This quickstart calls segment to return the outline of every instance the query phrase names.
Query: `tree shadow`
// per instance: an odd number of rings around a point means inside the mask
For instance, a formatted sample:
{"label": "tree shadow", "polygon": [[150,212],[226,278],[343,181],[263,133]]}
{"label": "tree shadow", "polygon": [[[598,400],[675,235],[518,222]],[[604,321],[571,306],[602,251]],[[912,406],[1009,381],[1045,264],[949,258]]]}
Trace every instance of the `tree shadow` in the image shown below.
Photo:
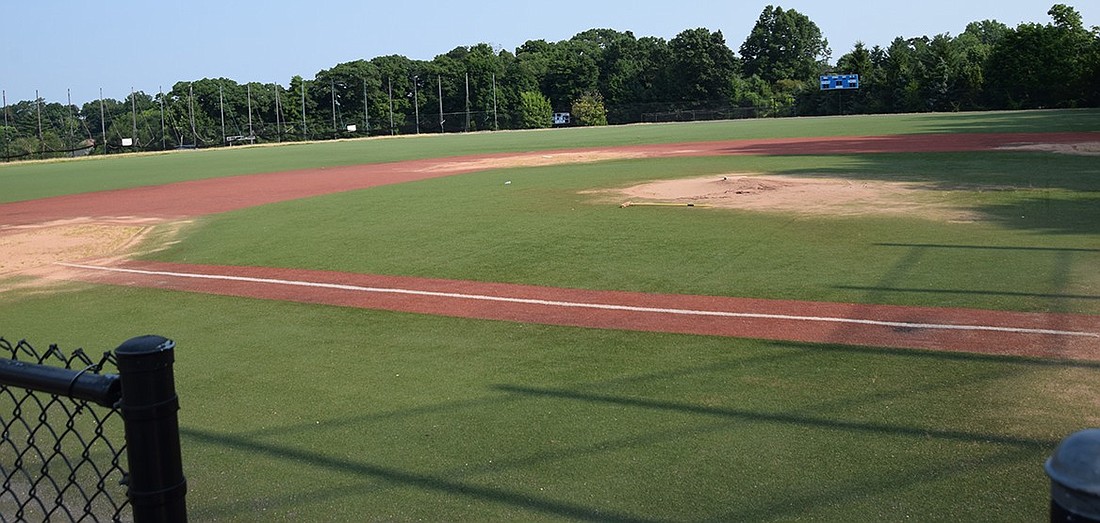
{"label": "tree shadow", "polygon": [[[594,441],[549,448],[534,445],[519,452],[506,453],[492,462],[423,472],[315,451],[303,444],[306,428],[317,430],[312,422],[241,434],[182,427],[180,435],[196,444],[211,445],[264,459],[282,461],[351,478],[353,485],[299,489],[263,500],[265,508],[295,506],[302,499],[319,502],[407,487],[555,517],[585,521],[654,521],[658,519],[636,511],[617,511],[575,502],[580,496],[561,491],[555,499],[538,492],[478,484],[473,478],[509,470],[521,471],[545,464],[603,457],[615,452],[664,445],[701,436],[727,434],[761,425],[775,425],[794,432],[806,429],[851,434],[844,440],[855,440],[863,436],[882,435],[917,441],[939,440],[968,447],[994,448],[980,463],[961,464],[954,461],[936,461],[899,477],[843,476],[813,492],[770,500],[759,495],[750,508],[729,512],[727,516],[751,518],[768,514],[792,514],[814,507],[903,489],[918,483],[1026,459],[1053,448],[1058,441],[998,433],[923,426],[919,424],[839,419],[851,411],[909,397],[916,391],[902,382],[885,390],[868,389],[799,404],[793,408],[773,410],[750,407],[719,407],[692,401],[644,397],[615,391],[624,388],[646,390],[661,382],[688,380],[710,374],[715,381],[734,371],[752,373],[759,368],[804,366],[810,363],[798,360],[818,354],[856,355],[869,358],[886,356],[948,362],[980,362],[1007,363],[967,374],[966,386],[1003,378],[1033,366],[1077,367],[1100,370],[1100,364],[1021,359],[1009,357],[766,341],[764,349],[736,359],[662,369],[559,387],[507,384],[487,386],[488,396],[326,421],[324,427],[355,431],[358,424],[381,424],[425,416],[465,417],[462,411],[472,409],[499,411],[501,406],[532,401],[564,402],[614,408],[620,417],[677,415],[675,420],[630,432],[611,433]],[[204,507],[207,514],[223,517],[254,512],[256,503],[238,500]],[[921,384],[920,394],[949,393],[962,383],[956,378],[946,377]],[[269,437],[291,436],[288,441],[272,442]],[[569,407],[550,407],[555,412],[572,412]],[[743,437],[756,437],[751,430]]]}
{"label": "tree shadow", "polygon": [[945,363],[958,362],[976,363],[980,362],[1001,363],[1027,367],[1067,368],[1100,370],[1100,362],[1015,356],[916,349],[904,349],[831,344],[819,344],[800,342],[774,342],[768,341],[764,343],[785,347],[800,347],[810,350],[823,352],[864,355],[887,355],[894,357],[941,361]]}
{"label": "tree shadow", "polygon": [[948,118],[941,118],[930,121],[926,128],[926,132],[945,133],[987,133],[1010,132],[1093,132],[1100,128],[1100,111],[1093,109],[1065,109],[1058,110],[1004,111],[954,113]]}
{"label": "tree shadow", "polygon": [[[882,182],[905,182],[930,191],[969,191],[986,196],[1030,196],[1041,198],[1056,195],[1059,190],[1087,194],[1100,190],[1100,170],[1095,157],[1035,151],[1019,151],[971,150],[957,151],[900,153],[895,151],[862,154],[839,151],[808,153],[798,153],[799,144],[763,145],[757,153],[764,156],[803,156],[805,161],[776,158],[764,162],[760,169],[770,174],[806,177],[823,177]],[[815,148],[829,148],[830,141],[816,143]],[[897,141],[896,136],[886,140]]]}
{"label": "tree shadow", "polygon": [[[925,190],[964,193],[950,198],[949,204],[974,213],[978,218],[1006,228],[1054,234],[1097,234],[1100,230],[1100,171],[1096,157],[1036,151],[1003,151],[993,150],[1001,141],[982,134],[959,134],[946,141],[941,135],[918,135],[876,137],[815,139],[786,142],[743,143],[729,146],[724,152],[733,155],[753,155],[767,157],[826,157],[817,165],[806,167],[797,164],[806,162],[776,161],[770,169],[766,160],[759,169],[779,176],[824,177],[883,182],[907,182]],[[1029,116],[1003,115],[1008,121]],[[1039,128],[1046,120],[1041,116],[1035,116]],[[1100,133],[1093,132],[1094,140],[1100,142]]]}
{"label": "tree shadow", "polygon": [[353,462],[298,448],[257,441],[253,438],[183,427],[180,431],[181,435],[194,441],[263,456],[272,459],[299,462],[314,467],[326,469],[332,472],[385,481],[402,485],[476,499],[493,503],[509,505],[536,512],[584,521],[643,522],[652,520],[642,517],[539,497],[529,493],[476,485],[471,483],[448,479],[439,475],[423,474],[365,462]]}
{"label": "tree shadow", "polygon": [[1008,228],[1029,230],[1056,235],[1069,234],[1100,235],[1100,192],[1094,189],[1088,196],[1047,195],[1023,197],[1011,203],[994,204],[977,206],[975,210],[995,223]]}
{"label": "tree shadow", "polygon": [[[1074,247],[1001,246],[991,245],[939,244],[885,243],[878,243],[871,245],[877,247],[893,247],[910,249],[915,252],[931,250],[991,251],[1049,253],[1055,256],[1055,262],[1052,267],[1052,285],[1057,288],[1064,288],[1069,282],[1069,272],[1073,263],[1072,256],[1079,254],[1100,253],[1100,248]],[[1052,300],[1055,304],[1063,303],[1067,300],[1100,300],[1100,295],[1092,295],[1065,293],[1041,293],[982,289],[948,289],[899,287],[885,282],[873,286],[837,285],[833,288],[848,290],[864,291],[872,295],[883,293],[904,293],[954,295],[999,296],[1042,298]],[[1068,312],[1068,307],[1056,307],[1059,312]]]}
{"label": "tree shadow", "polygon": [[497,385],[495,389],[504,392],[532,396],[599,403],[651,410],[656,410],[716,417],[754,423],[771,423],[852,432],[873,433],[907,437],[931,438],[968,443],[990,443],[1023,448],[1044,449],[1053,448],[1059,441],[1010,436],[990,433],[974,433],[961,431],[843,420],[776,412],[762,412],[745,409],[719,408],[678,402],[582,392],[565,389],[538,388],[507,385]]}

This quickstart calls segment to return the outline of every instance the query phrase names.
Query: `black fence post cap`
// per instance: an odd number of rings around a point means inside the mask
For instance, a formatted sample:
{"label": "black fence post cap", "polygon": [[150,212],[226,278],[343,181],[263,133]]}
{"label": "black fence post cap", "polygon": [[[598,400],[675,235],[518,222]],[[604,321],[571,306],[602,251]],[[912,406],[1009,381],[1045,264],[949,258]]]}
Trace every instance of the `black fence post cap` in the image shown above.
{"label": "black fence post cap", "polygon": [[116,354],[139,355],[155,353],[174,348],[174,341],[157,335],[146,335],[132,338],[122,343],[116,350]]}
{"label": "black fence post cap", "polygon": [[1050,458],[1046,461],[1045,469],[1051,480],[1051,490],[1052,500],[1074,514],[1095,520],[1100,520],[1100,429],[1088,429],[1072,434],[1063,440]]}

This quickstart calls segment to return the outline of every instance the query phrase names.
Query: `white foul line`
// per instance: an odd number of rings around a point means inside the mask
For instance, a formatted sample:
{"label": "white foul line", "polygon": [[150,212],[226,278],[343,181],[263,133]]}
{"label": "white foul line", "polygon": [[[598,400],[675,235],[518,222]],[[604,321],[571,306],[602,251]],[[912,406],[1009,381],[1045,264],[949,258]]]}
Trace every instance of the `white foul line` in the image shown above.
{"label": "white foul line", "polygon": [[1100,333],[1089,332],[976,325],[899,322],[850,318],[699,310],[645,307],[608,304],[573,302],[419,290],[394,288],[369,287],[341,284],[210,274],[169,272],[60,263],[64,267],[101,271],[184,278],[229,281],[342,290],[373,293],[410,295],[548,306],[552,307],[575,308],[696,316],[784,320],[854,324],[903,328],[972,331],[982,331],[1100,338]]}

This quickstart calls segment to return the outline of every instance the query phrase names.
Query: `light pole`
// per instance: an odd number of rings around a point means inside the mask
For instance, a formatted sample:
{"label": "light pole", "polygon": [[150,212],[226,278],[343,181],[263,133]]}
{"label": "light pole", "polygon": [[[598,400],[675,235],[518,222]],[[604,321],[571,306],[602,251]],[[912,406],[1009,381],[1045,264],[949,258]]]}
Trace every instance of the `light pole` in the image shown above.
{"label": "light pole", "polygon": [[417,86],[418,80],[418,76],[414,75],[413,80],[414,94],[415,120],[416,134],[420,134],[419,123],[419,116],[418,93]]}
{"label": "light pole", "polygon": [[395,135],[396,131],[394,125],[393,95],[392,84],[392,76],[387,78],[388,92],[389,107],[390,125],[390,129],[391,135]]}

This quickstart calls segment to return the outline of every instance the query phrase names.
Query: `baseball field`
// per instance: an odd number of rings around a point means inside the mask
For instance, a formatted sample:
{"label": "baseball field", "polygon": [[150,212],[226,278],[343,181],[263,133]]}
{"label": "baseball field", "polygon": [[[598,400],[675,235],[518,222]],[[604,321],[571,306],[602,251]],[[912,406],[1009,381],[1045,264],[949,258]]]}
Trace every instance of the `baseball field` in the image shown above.
{"label": "baseball field", "polygon": [[1100,110],[1075,110],[764,120],[389,138],[0,165],[0,337],[102,352],[135,335],[154,333],[174,339],[189,512],[194,520],[439,521],[962,520],[1031,521],[1046,517],[1049,484],[1041,466],[1063,436],[1100,423]]}

